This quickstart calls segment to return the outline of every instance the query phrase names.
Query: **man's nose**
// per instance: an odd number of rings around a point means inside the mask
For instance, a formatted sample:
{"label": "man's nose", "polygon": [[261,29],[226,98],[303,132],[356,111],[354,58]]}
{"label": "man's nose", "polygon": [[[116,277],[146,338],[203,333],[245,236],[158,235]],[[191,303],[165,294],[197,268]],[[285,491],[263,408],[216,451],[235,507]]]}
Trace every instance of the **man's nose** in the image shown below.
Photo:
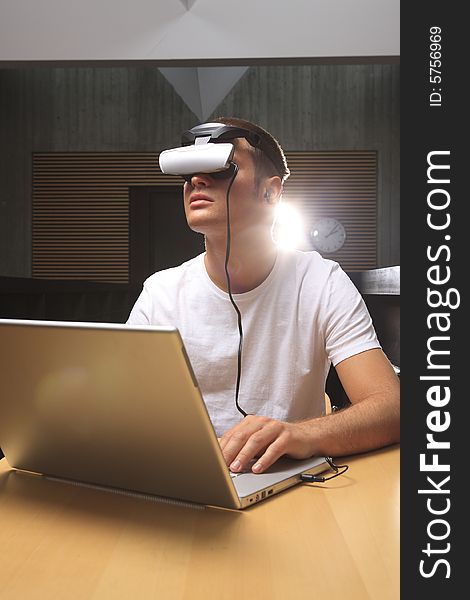
{"label": "man's nose", "polygon": [[202,173],[199,173],[192,175],[190,182],[191,186],[195,188],[196,187],[205,187],[209,185],[211,180],[209,175],[207,174]]}

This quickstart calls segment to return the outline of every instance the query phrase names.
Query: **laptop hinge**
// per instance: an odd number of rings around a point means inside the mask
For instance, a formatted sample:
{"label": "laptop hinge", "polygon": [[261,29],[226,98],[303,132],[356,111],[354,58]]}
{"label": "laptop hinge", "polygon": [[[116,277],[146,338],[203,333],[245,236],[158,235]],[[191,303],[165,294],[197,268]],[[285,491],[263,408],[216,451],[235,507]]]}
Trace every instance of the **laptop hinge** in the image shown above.
{"label": "laptop hinge", "polygon": [[137,498],[148,501],[173,505],[182,506],[199,510],[205,510],[205,505],[189,502],[171,498],[159,496],[111,487],[103,486],[95,484],[83,482],[45,475],[44,477],[49,480],[76,486],[88,488],[124,496]]}

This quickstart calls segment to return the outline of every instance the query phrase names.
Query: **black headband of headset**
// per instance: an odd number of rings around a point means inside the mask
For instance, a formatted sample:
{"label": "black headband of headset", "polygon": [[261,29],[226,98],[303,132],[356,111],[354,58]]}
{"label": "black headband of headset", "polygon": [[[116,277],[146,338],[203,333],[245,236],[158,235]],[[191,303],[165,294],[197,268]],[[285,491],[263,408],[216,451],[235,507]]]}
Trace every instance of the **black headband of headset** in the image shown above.
{"label": "black headband of headset", "polygon": [[196,126],[191,129],[184,132],[181,139],[183,146],[195,144],[197,138],[205,138],[205,142],[219,143],[238,138],[245,138],[253,147],[261,150],[269,159],[282,180],[286,176],[276,165],[277,161],[272,149],[263,140],[259,134],[240,127],[219,123],[205,123]]}

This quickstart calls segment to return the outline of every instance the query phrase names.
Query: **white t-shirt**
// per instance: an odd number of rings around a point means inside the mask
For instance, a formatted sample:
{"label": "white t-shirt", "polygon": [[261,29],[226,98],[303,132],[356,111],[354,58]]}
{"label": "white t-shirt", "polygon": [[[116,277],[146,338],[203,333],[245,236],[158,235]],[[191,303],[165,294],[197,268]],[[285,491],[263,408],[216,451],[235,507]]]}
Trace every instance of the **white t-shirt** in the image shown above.
{"label": "white t-shirt", "polygon": [[[330,367],[351,356],[370,349],[380,347],[368,311],[357,289],[337,263],[322,258],[317,252],[284,251],[279,253],[272,271],[262,284],[249,292],[232,295],[242,315],[243,335],[242,363],[239,404],[245,412],[287,421],[310,418],[324,414],[325,407],[324,396],[326,378]],[[146,325],[171,325],[179,329],[218,437],[243,418],[235,406],[235,391],[239,337],[236,313],[228,295],[217,287],[208,276],[202,254],[177,267],[155,273],[145,281],[143,289],[130,314],[127,324]]]}

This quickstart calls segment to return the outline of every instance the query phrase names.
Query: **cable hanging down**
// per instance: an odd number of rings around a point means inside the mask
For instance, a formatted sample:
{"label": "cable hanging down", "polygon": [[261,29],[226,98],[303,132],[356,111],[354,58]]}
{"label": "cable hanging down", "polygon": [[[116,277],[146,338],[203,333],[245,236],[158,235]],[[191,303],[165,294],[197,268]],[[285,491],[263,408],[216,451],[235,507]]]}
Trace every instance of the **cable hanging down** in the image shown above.
{"label": "cable hanging down", "polygon": [[243,340],[242,315],[232,295],[230,277],[228,269],[228,265],[230,256],[231,244],[230,215],[230,206],[229,197],[230,191],[238,171],[238,165],[235,163],[231,163],[234,167],[234,172],[227,189],[226,198],[227,230],[226,257],[225,258],[225,271],[227,283],[228,294],[231,302],[236,312],[237,316],[239,336],[239,341],[237,367],[237,374],[235,394],[235,400],[236,408],[245,418],[248,414],[241,408],[238,401],[241,377],[241,367]]}

